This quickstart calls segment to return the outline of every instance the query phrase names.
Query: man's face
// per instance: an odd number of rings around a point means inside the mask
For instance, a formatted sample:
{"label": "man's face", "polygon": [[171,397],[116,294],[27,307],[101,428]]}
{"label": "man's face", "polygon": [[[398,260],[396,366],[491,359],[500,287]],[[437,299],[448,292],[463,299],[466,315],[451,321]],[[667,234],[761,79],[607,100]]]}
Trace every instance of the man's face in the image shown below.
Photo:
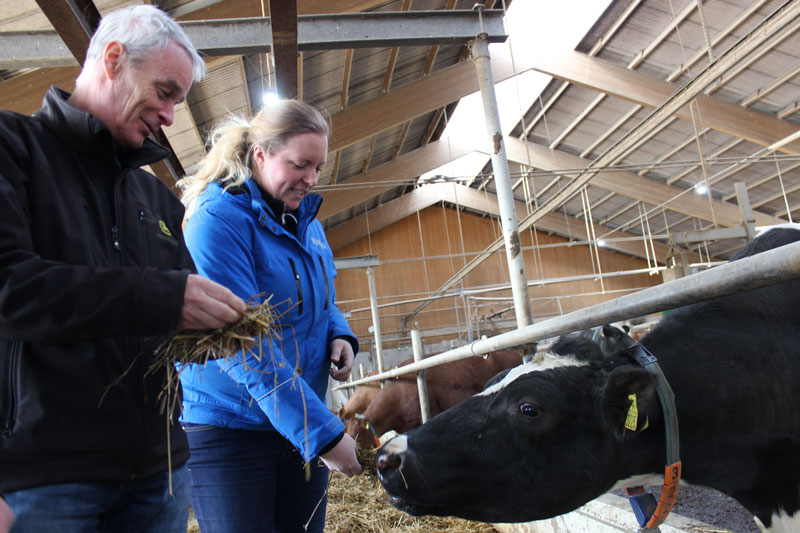
{"label": "man's face", "polygon": [[172,42],[166,48],[153,53],[142,62],[132,63],[129,59],[123,62],[119,68],[117,76],[112,80],[114,109],[109,113],[110,119],[108,125],[114,139],[120,145],[127,148],[138,148],[142,146],[144,139],[164,125],[168,126],[172,124],[174,116],[174,106],[184,100],[192,81],[192,62],[188,53],[178,43]]}

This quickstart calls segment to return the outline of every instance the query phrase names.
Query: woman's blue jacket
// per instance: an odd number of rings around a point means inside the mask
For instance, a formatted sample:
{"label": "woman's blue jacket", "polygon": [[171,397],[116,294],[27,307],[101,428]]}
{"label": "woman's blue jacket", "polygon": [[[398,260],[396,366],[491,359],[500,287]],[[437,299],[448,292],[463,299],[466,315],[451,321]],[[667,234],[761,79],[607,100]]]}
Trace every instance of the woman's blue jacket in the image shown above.
{"label": "woman's blue jacket", "polygon": [[359,344],[335,302],[334,280],[336,275],[333,256],[321,225],[315,218],[322,200],[321,195],[308,194],[299,205],[297,237],[286,231],[276,220],[253,179],[248,179],[239,195],[223,191],[219,184],[213,183],[196,199],[196,206],[186,225],[184,236],[199,273],[227,287],[246,301],[257,296],[259,302],[267,298],[280,316],[278,338],[264,339],[260,362],[250,353],[244,361],[241,352],[232,357],[209,361],[205,367],[193,363],[182,369],[183,405],[182,421],[186,422],[252,430],[276,430],[294,444],[306,460],[310,460],[343,431],[343,424],[325,405],[330,363],[330,343],[336,337],[344,337],[357,350]]}

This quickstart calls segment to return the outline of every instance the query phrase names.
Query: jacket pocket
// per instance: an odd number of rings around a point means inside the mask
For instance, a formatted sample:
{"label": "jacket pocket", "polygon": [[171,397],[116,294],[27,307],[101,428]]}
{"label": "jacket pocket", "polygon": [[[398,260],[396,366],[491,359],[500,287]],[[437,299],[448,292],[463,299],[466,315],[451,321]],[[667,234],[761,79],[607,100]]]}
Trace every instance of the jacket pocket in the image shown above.
{"label": "jacket pocket", "polygon": [[329,286],[329,282],[327,273],[322,255],[318,256],[318,257],[322,272],[323,277],[325,282],[325,299],[324,310],[328,309],[330,295]]}
{"label": "jacket pocket", "polygon": [[[130,241],[126,251],[129,263],[140,265],[162,267],[176,265],[180,256],[180,246],[175,234],[165,221],[163,216],[141,205],[135,205],[127,214],[126,221],[127,225],[126,234]],[[132,231],[135,226],[136,232]]]}
{"label": "jacket pocket", "polygon": [[301,280],[296,268],[293,258],[288,258],[296,284],[298,300],[298,315],[302,314],[303,306],[302,289]]}
{"label": "jacket pocket", "polygon": [[19,373],[18,365],[22,349],[22,341],[10,341],[8,344],[8,351],[3,359],[2,370],[2,382],[4,386],[4,391],[0,413],[2,416],[2,435],[7,437],[12,435],[17,416]]}

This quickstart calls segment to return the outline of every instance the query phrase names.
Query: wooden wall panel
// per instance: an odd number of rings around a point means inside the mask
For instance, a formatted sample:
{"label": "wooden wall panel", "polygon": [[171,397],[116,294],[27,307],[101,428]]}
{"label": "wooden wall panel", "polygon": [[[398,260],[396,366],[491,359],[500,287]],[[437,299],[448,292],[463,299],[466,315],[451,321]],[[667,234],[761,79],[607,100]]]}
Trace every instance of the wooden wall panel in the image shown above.
{"label": "wooden wall panel", "polygon": [[[382,264],[374,269],[378,305],[421,298],[436,290],[470,259],[461,255],[481,252],[501,235],[501,228],[496,219],[434,205],[335,251],[336,258],[375,254]],[[577,309],[619,296],[617,290],[655,285],[661,282],[660,275],[641,275],[605,278],[601,286],[599,279],[546,284],[529,288],[534,320]],[[583,245],[539,248],[538,253],[525,249],[526,273],[529,281],[587,275],[593,273],[589,246]],[[369,339],[368,326],[372,324],[367,276],[363,270],[339,271],[336,286],[340,309],[353,312],[350,322],[360,339]],[[432,328],[459,326],[463,336],[467,320],[462,297],[449,297],[432,303],[414,319],[423,331]],[[463,280],[463,290],[509,284],[509,277],[505,252],[501,251],[480,265]],[[497,290],[480,295],[493,298],[508,297],[505,301],[474,301],[470,303],[473,319],[495,315],[494,320],[515,320],[510,290]],[[418,301],[384,308],[379,310],[381,331],[386,338],[402,333],[402,319],[417,306]],[[647,268],[644,261],[618,253],[600,250],[600,265],[602,272],[607,273]],[[522,247],[567,243],[566,239],[529,230],[521,233]],[[492,334],[486,331],[487,324],[483,324],[480,332]],[[576,297],[570,295],[598,293]],[[456,333],[447,338],[459,338]],[[397,343],[385,343],[389,348]],[[435,341],[426,336],[425,342]]]}

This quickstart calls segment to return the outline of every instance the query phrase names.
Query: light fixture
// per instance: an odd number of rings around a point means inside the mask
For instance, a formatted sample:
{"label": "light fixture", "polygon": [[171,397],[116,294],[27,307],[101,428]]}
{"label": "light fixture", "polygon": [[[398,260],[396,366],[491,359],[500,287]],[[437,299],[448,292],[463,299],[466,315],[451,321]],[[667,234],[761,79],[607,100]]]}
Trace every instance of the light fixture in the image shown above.
{"label": "light fixture", "polygon": [[278,96],[276,92],[272,91],[265,91],[263,94],[263,106],[267,106],[273,104],[279,100]]}
{"label": "light fixture", "polygon": [[695,194],[700,195],[706,194],[707,190],[707,186],[703,183],[699,183],[694,186],[695,192]]}
{"label": "light fixture", "polygon": [[597,246],[600,247],[605,247],[606,243],[605,240],[601,239],[597,240]]}

